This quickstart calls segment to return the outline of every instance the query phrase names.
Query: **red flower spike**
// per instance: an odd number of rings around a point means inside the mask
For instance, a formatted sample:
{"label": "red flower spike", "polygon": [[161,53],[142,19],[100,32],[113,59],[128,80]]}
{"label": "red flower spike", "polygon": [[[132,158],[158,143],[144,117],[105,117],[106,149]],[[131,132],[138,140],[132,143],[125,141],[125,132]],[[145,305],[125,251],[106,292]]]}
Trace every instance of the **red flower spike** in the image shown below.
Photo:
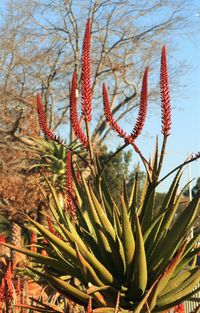
{"label": "red flower spike", "polygon": [[92,99],[91,78],[91,74],[90,53],[90,19],[88,19],[86,26],[84,38],[83,42],[82,55],[82,62],[81,83],[81,94],[82,100],[81,98],[82,108],[82,114],[86,121],[91,121],[92,117]]}
{"label": "red flower spike", "polygon": [[1,304],[5,303],[6,299],[6,293],[5,280],[3,277],[1,282],[0,289],[0,304]]}
{"label": "red flower spike", "polygon": [[41,255],[46,256],[48,256],[48,254],[46,250],[42,249],[41,251]]}
{"label": "red flower spike", "polygon": [[20,301],[20,296],[22,291],[21,288],[21,283],[20,276],[18,276],[17,279],[17,284],[16,293],[19,298]]}
{"label": "red flower spike", "polygon": [[5,275],[5,282],[6,298],[10,301],[12,301],[14,298],[14,286],[12,280],[12,268],[11,263],[9,263],[6,274]]}
{"label": "red flower spike", "polygon": [[88,145],[88,141],[80,125],[77,109],[77,100],[76,96],[77,82],[76,74],[75,72],[73,73],[71,89],[70,102],[70,119],[72,128],[74,132],[77,137],[82,143],[86,148]]}
{"label": "red flower spike", "polygon": [[114,119],[113,115],[110,109],[110,105],[109,103],[108,96],[105,84],[103,84],[103,93],[104,109],[104,113],[108,122],[112,129],[113,129],[117,132],[120,137],[124,138],[125,143],[126,145],[131,144],[136,152],[137,153],[139,154],[145,164],[147,164],[150,169],[150,167],[149,162],[145,159],[140,151],[134,142],[141,132],[143,128],[147,112],[148,89],[148,69],[147,67],[144,74],[142,87],[140,103],[140,107],[137,120],[135,126],[131,135],[127,135],[125,131],[123,131]]}
{"label": "red flower spike", "polygon": [[44,245],[48,245],[48,243],[46,239],[42,239],[44,240],[42,241]]}
{"label": "red flower spike", "polygon": [[5,279],[6,281],[10,281],[11,280],[12,272],[12,268],[11,263],[10,261],[5,275]]}
{"label": "red flower spike", "polygon": [[174,313],[185,313],[185,310],[183,302],[182,304],[180,304],[175,307],[174,308]]}
{"label": "red flower spike", "polygon": [[125,139],[125,141],[130,137],[128,136],[127,136],[126,132],[122,130],[118,124],[115,120],[111,111],[108,97],[107,90],[105,84],[103,84],[103,97],[104,109],[104,113],[108,123],[109,123],[110,127],[118,133],[119,137],[121,137]]}
{"label": "red flower spike", "polygon": [[[47,256],[48,256],[48,252],[44,249],[42,249],[40,253],[42,254],[40,255]],[[42,242],[44,246],[44,248],[49,246],[49,245],[46,239],[43,239]]]}
{"label": "red flower spike", "polygon": [[48,224],[48,228],[51,233],[55,235],[56,232],[55,231],[53,227],[52,222],[49,216],[47,219]]}
{"label": "red flower spike", "polygon": [[51,220],[49,216],[47,219],[48,224],[48,228],[50,232],[58,238],[62,240],[63,239],[62,236],[59,235],[54,228]]}
{"label": "red flower spike", "polygon": [[38,92],[37,97],[37,108],[39,123],[41,129],[44,134],[45,135],[50,139],[54,141],[57,141],[57,139],[53,132],[47,127],[47,124],[44,111],[43,104],[42,104],[40,95]]}
{"label": "red flower spike", "polygon": [[37,252],[37,246],[36,248],[37,238],[37,233],[33,231],[31,234],[31,243],[30,241],[31,245],[31,251],[36,252]]}
{"label": "red flower spike", "polygon": [[67,208],[69,212],[70,212],[73,216],[75,212],[75,208],[74,203],[72,198],[73,190],[73,181],[72,168],[71,155],[71,151],[68,150],[67,156],[66,169],[66,192]]}
{"label": "red flower spike", "polygon": [[89,299],[87,308],[86,313],[93,313],[92,306],[92,297],[89,298]]}
{"label": "red flower spike", "polygon": [[148,101],[148,67],[147,67],[144,73],[141,91],[140,102],[138,116],[133,130],[131,136],[134,141],[141,133],[144,126],[145,121],[147,113]]}
{"label": "red flower spike", "polygon": [[37,233],[33,231],[31,234],[31,246],[33,243],[33,245],[37,243]]}
{"label": "red flower spike", "polygon": [[168,71],[166,55],[166,50],[165,45],[162,49],[161,60],[160,79],[160,86],[161,100],[162,120],[162,133],[164,136],[168,136],[170,134],[171,126],[171,108],[170,99],[169,88],[168,75]]}
{"label": "red flower spike", "polygon": [[5,242],[5,238],[4,234],[1,234],[0,237],[0,243],[5,243],[6,241]]}

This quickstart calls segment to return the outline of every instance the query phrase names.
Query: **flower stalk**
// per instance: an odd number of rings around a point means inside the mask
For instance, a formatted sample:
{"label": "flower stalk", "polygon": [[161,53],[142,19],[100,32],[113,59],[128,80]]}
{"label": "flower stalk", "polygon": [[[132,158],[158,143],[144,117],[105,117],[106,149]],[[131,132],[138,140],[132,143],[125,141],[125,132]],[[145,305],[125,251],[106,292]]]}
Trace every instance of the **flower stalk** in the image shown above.
{"label": "flower stalk", "polygon": [[72,165],[72,160],[71,151],[68,151],[67,155],[66,168],[66,195],[67,209],[73,217],[74,214],[75,216],[75,207],[72,196],[73,194],[73,182]]}
{"label": "flower stalk", "polygon": [[144,73],[141,91],[140,102],[138,116],[135,125],[131,134],[132,139],[135,140],[141,133],[143,129],[145,122],[147,114],[148,104],[148,67],[147,67]]}
{"label": "flower stalk", "polygon": [[57,141],[57,138],[55,134],[48,128],[45,115],[44,109],[39,92],[37,95],[37,107],[38,117],[40,128],[46,137],[54,141]]}
{"label": "flower stalk", "polygon": [[163,163],[166,147],[167,139],[170,134],[171,126],[171,109],[170,98],[169,87],[168,70],[166,54],[166,48],[167,47],[163,46],[161,56],[160,77],[160,85],[161,105],[161,112],[162,128],[163,140],[160,157],[157,173],[156,173],[158,178],[159,176]]}
{"label": "flower stalk", "polygon": [[91,77],[91,71],[90,50],[90,42],[91,32],[90,19],[88,19],[86,26],[83,43],[82,54],[82,61],[81,82],[81,97],[82,111],[82,115],[85,121],[86,131],[88,143],[88,147],[91,165],[94,162],[93,149],[91,141],[90,127],[89,123],[92,119],[92,98]]}
{"label": "flower stalk", "polygon": [[73,74],[71,87],[70,104],[70,120],[72,128],[76,136],[80,141],[83,145],[83,146],[87,148],[88,146],[88,141],[80,125],[79,118],[78,119],[77,101],[77,97],[76,93],[77,89],[77,79],[75,71]]}

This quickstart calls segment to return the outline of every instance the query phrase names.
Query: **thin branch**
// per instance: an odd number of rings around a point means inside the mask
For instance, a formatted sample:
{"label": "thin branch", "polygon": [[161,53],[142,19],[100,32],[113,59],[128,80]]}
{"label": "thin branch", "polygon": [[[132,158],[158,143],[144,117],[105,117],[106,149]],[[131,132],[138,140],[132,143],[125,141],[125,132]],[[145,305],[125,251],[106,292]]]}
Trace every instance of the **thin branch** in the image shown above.
{"label": "thin branch", "polygon": [[103,165],[103,167],[101,171],[99,176],[101,176],[103,173],[108,163],[119,153],[130,144],[126,143],[124,144],[113,153]]}

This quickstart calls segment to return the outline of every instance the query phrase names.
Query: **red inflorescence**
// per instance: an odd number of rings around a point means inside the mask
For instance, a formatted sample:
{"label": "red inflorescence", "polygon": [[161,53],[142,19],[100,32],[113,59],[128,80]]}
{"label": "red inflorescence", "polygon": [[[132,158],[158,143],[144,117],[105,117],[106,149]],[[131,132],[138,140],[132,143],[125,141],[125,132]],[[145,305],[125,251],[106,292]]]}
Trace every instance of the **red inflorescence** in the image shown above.
{"label": "red inflorescence", "polygon": [[92,304],[92,297],[90,297],[89,300],[87,308],[86,313],[93,313]]}
{"label": "red inflorescence", "polygon": [[147,113],[148,103],[148,67],[147,67],[144,73],[142,85],[140,100],[139,110],[137,119],[133,130],[131,136],[134,140],[140,135],[144,126],[145,121]]}
{"label": "red inflorescence", "polygon": [[[44,256],[48,256],[48,252],[44,249],[42,249],[40,253]],[[48,247],[49,245],[46,239],[43,239],[42,242],[45,247]]]}
{"label": "red inflorescence", "polygon": [[62,240],[63,239],[61,235],[57,233],[57,232],[54,228],[51,220],[49,216],[47,219],[48,224],[48,228],[50,232],[58,238]]}
{"label": "red inflorescence", "polygon": [[11,263],[9,263],[5,276],[5,295],[6,299],[7,299],[12,302],[14,298],[14,286],[12,280],[12,268]]}
{"label": "red inflorescence", "polygon": [[5,242],[5,238],[4,234],[1,234],[0,237],[0,243],[5,243],[6,241]]}
{"label": "red inflorescence", "polygon": [[73,215],[74,215],[75,211],[75,206],[73,200],[73,179],[72,168],[71,151],[68,151],[67,155],[66,170],[66,194],[67,208],[69,212]]}
{"label": "red inflorescence", "polygon": [[77,137],[82,143],[86,148],[88,145],[88,141],[80,125],[79,118],[78,119],[77,102],[76,92],[77,88],[77,82],[76,73],[74,72],[72,79],[71,91],[70,100],[70,119],[72,128],[74,132]]}
{"label": "red inflorescence", "polygon": [[1,282],[0,289],[0,305],[2,305],[6,300],[6,293],[5,280],[3,277]]}
{"label": "red inflorescence", "polygon": [[177,305],[174,309],[174,313],[185,313],[185,310],[183,302],[182,304]]}
{"label": "red inflorescence", "polygon": [[45,135],[50,139],[56,141],[57,141],[57,139],[54,133],[48,128],[45,116],[43,105],[41,99],[39,92],[37,95],[37,107],[39,123],[41,129],[44,134]]}
{"label": "red inflorescence", "polygon": [[144,74],[141,92],[140,103],[139,111],[135,126],[134,127],[132,132],[131,135],[127,135],[125,131],[124,132],[115,120],[111,111],[109,102],[108,97],[107,90],[105,84],[103,84],[103,93],[104,109],[104,113],[108,122],[112,129],[116,131],[120,137],[124,138],[126,144],[134,144],[135,139],[140,135],[144,126],[145,121],[147,113],[148,95],[148,67],[147,67]]}
{"label": "red inflorescence", "polygon": [[82,55],[82,65],[81,80],[81,84],[82,110],[82,114],[86,121],[91,121],[92,117],[92,99],[91,78],[91,74],[90,53],[90,20],[88,19],[87,23],[83,42]]}
{"label": "red inflorescence", "polygon": [[33,231],[31,234],[31,251],[36,252],[37,252],[37,246],[36,248],[37,240],[37,233]]}
{"label": "red inflorescence", "polygon": [[161,60],[160,79],[160,85],[161,99],[162,119],[162,132],[164,136],[168,136],[170,134],[171,126],[171,108],[170,99],[169,88],[168,75],[168,71],[166,55],[166,50],[165,45],[162,49]]}
{"label": "red inflorescence", "polygon": [[109,102],[107,90],[105,84],[103,84],[103,94],[104,112],[105,116],[107,121],[112,129],[116,131],[120,137],[124,138],[126,141],[127,136],[126,132],[121,129],[121,128],[115,120],[111,111]]}
{"label": "red inflorescence", "polygon": [[48,228],[51,233],[55,235],[56,233],[53,227],[52,222],[49,216],[47,219],[48,224]]}
{"label": "red inflorescence", "polygon": [[41,250],[41,255],[46,256],[48,256],[48,252],[44,249]]}
{"label": "red inflorescence", "polygon": [[22,292],[21,287],[21,280],[19,275],[17,278],[17,284],[16,293],[20,300],[20,296]]}

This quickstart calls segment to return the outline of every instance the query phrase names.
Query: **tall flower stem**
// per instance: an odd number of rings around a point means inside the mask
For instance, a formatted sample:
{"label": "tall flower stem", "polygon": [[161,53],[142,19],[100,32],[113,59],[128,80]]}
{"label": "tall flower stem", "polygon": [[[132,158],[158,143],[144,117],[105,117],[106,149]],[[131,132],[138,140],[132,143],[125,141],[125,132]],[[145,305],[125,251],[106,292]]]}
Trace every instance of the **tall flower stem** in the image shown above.
{"label": "tall flower stem", "polygon": [[159,162],[159,163],[156,175],[157,176],[157,180],[159,176],[162,168],[164,158],[166,149],[167,137],[169,137],[164,135],[163,140],[161,151]]}
{"label": "tall flower stem", "polygon": [[126,147],[130,144],[126,143],[124,144],[115,151],[108,159],[103,165],[102,171],[101,172],[99,176],[101,176],[103,173],[108,163],[119,153]]}
{"label": "tall flower stem", "polygon": [[150,164],[143,155],[137,146],[133,141],[132,144],[132,145],[135,151],[139,156],[141,159],[146,170],[146,172],[148,176],[148,178],[151,183],[152,180],[150,171],[151,172],[153,172]]}
{"label": "tall flower stem", "polygon": [[69,150],[74,154],[82,161],[86,164],[87,168],[88,166],[89,168],[90,169],[92,174],[94,177],[96,176],[93,168],[92,167],[85,158],[84,158],[72,148],[68,146],[64,143],[60,143],[68,150]]}
{"label": "tall flower stem", "polygon": [[166,148],[167,138],[170,134],[171,128],[171,113],[170,94],[169,89],[168,70],[166,54],[166,50],[165,45],[162,49],[161,57],[160,78],[160,84],[161,104],[161,109],[162,129],[162,134],[164,135],[163,140],[160,158],[157,173],[157,179],[158,179],[162,166]]}
{"label": "tall flower stem", "polygon": [[90,127],[90,126],[87,120],[85,120],[86,130],[87,137],[88,143],[88,148],[90,160],[90,164],[92,165],[94,164],[93,149],[91,140]]}

